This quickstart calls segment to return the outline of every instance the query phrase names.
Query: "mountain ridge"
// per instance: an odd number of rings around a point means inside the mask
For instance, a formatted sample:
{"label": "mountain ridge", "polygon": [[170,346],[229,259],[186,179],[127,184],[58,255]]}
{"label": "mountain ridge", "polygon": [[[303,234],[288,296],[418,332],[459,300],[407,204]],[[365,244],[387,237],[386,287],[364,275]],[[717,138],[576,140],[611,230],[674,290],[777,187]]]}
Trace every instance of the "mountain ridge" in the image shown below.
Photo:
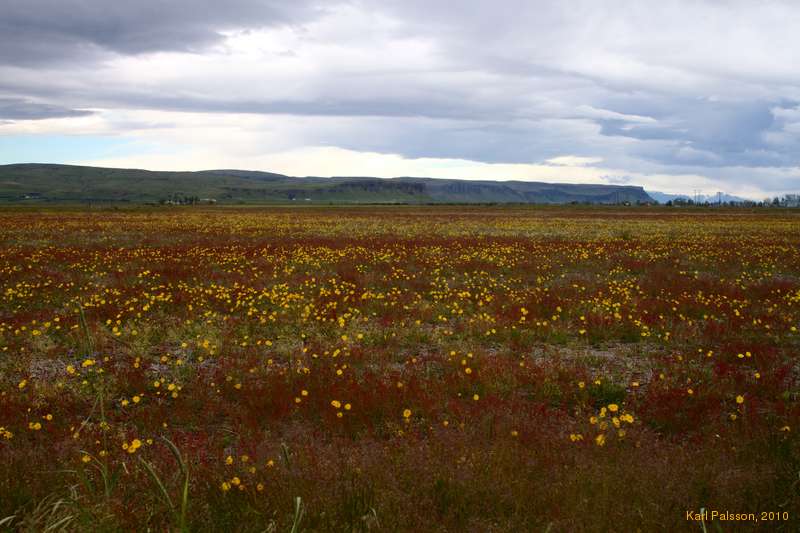
{"label": "mountain ridge", "polygon": [[681,200],[686,201],[691,200],[700,203],[707,203],[715,204],[719,202],[742,202],[753,201],[749,199],[721,192],[717,194],[696,194],[698,195],[665,193],[657,191],[646,190],[647,194],[652,198],[660,203],[664,203],[671,201]]}
{"label": "mountain ridge", "polygon": [[158,202],[212,201],[222,203],[341,203],[538,203],[545,204],[578,203],[612,204],[617,203],[652,203],[653,199],[640,186],[623,185],[549,183],[544,182],[449,179],[405,176],[386,178],[364,176],[296,177],[270,172],[233,169],[218,169],[195,171],[159,171],[56,164],[22,163],[0,166],[0,202],[76,202],[93,201],[149,203]]}

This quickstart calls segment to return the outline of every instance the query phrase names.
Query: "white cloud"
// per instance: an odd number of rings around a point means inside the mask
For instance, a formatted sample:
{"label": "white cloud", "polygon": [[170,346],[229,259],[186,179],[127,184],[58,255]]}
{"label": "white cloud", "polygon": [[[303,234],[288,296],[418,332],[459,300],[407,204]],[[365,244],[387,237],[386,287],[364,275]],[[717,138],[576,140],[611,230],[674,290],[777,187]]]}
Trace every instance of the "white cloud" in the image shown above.
{"label": "white cloud", "polygon": [[591,157],[583,157],[571,155],[566,155],[548,159],[546,162],[552,165],[565,166],[580,166],[593,165],[603,161],[603,158]]}

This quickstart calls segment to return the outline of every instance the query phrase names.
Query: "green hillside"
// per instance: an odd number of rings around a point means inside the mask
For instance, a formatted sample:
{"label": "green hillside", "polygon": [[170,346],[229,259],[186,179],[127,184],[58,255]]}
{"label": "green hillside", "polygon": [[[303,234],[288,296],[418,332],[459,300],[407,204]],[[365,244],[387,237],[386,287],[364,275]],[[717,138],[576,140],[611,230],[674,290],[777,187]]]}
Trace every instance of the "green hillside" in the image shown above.
{"label": "green hillside", "polygon": [[0,203],[73,202],[177,202],[192,201],[226,203],[384,203],[587,203],[653,202],[642,187],[609,185],[555,184],[514,181],[485,181],[403,177],[388,179],[369,177],[292,177],[274,173],[236,170],[214,170],[191,172],[172,172],[41,164],[16,164],[0,166]]}

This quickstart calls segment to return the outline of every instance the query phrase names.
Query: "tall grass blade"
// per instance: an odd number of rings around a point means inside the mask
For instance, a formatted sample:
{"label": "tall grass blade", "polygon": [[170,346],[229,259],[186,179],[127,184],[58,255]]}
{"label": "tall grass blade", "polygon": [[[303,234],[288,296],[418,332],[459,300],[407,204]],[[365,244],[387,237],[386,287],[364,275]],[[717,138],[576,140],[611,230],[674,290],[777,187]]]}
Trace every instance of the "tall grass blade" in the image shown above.
{"label": "tall grass blade", "polygon": [[301,497],[297,496],[294,501],[295,507],[294,517],[293,524],[291,529],[291,533],[299,533],[300,529],[300,525],[303,518],[304,513],[304,509]]}
{"label": "tall grass blade", "polygon": [[172,501],[166,488],[158,475],[151,464],[140,457],[139,459],[140,463],[144,466],[146,470],[159,489],[163,498],[168,505],[171,511],[174,512],[174,505]]}

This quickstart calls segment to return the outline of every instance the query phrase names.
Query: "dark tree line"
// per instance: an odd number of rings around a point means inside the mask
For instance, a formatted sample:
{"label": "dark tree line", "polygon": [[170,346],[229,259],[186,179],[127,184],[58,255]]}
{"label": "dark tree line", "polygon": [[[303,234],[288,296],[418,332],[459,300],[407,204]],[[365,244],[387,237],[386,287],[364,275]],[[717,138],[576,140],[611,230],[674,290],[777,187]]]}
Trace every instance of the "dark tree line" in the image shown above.
{"label": "dark tree line", "polygon": [[706,200],[697,202],[690,198],[679,198],[667,201],[665,206],[699,206],[710,207],[715,206],[738,207],[800,207],[800,195],[794,194],[787,194],[782,197],[778,196],[771,198],[766,198],[761,201],[748,200],[734,201],[716,201]]}

